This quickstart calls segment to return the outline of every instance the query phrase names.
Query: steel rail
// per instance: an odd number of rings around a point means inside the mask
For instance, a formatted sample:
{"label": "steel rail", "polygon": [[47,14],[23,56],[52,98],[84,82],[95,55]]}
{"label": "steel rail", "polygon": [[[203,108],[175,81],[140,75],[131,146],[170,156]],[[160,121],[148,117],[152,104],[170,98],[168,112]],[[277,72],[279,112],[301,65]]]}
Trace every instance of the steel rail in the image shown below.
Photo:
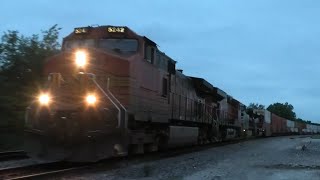
{"label": "steel rail", "polygon": [[83,168],[88,167],[90,163],[76,163],[56,162],[51,162],[47,163],[37,164],[32,165],[9,168],[6,168],[0,169],[0,179],[6,179],[10,180],[17,179],[30,179],[43,176],[50,175],[57,173],[60,173],[69,171]]}
{"label": "steel rail", "polygon": [[24,159],[28,158],[27,153],[25,151],[21,150],[16,150],[18,151],[10,151],[0,152],[0,161],[16,160],[17,159]]}

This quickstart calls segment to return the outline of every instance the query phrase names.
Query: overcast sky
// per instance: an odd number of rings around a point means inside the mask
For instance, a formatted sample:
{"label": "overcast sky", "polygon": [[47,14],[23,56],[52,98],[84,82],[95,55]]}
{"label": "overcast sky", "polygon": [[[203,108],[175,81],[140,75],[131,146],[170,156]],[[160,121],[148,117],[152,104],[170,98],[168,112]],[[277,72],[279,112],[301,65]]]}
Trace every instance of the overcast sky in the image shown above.
{"label": "overcast sky", "polygon": [[214,85],[222,89],[243,103],[258,102],[267,106],[275,102],[290,102],[294,107],[298,117],[320,123],[320,82],[320,0],[204,0],[200,1],[174,0],[151,1],[147,0],[97,0],[93,1],[85,0],[70,1],[64,0],[2,0],[0,8],[0,32],[8,30],[17,30],[26,35],[37,33],[57,24],[62,28],[61,37],[73,31],[73,27],[93,25],[124,25],[129,27],[139,34],[144,35],[155,41],[163,51],[178,62],[177,67],[183,69],[185,74],[204,78]]}

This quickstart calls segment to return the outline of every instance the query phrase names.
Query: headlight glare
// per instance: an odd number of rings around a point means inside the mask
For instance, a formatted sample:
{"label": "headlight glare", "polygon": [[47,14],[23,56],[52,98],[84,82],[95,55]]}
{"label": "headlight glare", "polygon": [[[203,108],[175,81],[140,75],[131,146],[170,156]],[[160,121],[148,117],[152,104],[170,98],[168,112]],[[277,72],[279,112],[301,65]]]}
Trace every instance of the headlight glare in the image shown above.
{"label": "headlight glare", "polygon": [[91,94],[90,94],[86,96],[86,101],[88,105],[92,105],[96,104],[97,100],[96,96]]}
{"label": "headlight glare", "polygon": [[87,63],[87,55],[85,51],[79,50],[77,52],[76,50],[75,56],[75,60],[76,64],[78,67],[82,67],[83,68]]}
{"label": "headlight glare", "polygon": [[51,102],[51,98],[49,94],[45,93],[43,93],[39,95],[38,100],[41,105],[47,105]]}

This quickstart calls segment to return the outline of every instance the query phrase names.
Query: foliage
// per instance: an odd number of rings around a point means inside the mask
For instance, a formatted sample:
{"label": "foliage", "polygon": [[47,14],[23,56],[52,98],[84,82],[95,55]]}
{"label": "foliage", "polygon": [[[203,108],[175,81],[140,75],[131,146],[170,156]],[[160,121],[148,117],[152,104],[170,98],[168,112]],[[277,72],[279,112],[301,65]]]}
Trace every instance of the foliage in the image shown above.
{"label": "foliage", "polygon": [[251,109],[265,109],[265,106],[261,104],[255,103],[250,103],[248,107],[246,108]]}
{"label": "foliage", "polygon": [[42,31],[41,35],[35,34],[28,36],[21,35],[18,31],[9,30],[2,35],[0,43],[0,82],[2,86],[0,90],[0,114],[2,118],[0,125],[5,124],[3,121],[8,119],[13,120],[19,120],[21,121],[23,113],[29,101],[29,94],[34,91],[44,78],[42,75],[42,68],[46,58],[58,52],[60,47],[58,40],[60,28],[56,25],[55,25],[45,31]]}
{"label": "foliage", "polygon": [[296,119],[296,113],[293,111],[294,109],[293,105],[289,104],[288,102],[284,103],[277,103],[279,102],[272,104],[268,106],[267,110],[275,114],[277,114],[277,115],[287,119],[294,120]]}
{"label": "foliage", "polygon": [[300,118],[297,118],[296,120],[297,122],[301,122],[310,124],[312,122],[310,121],[304,120]]}

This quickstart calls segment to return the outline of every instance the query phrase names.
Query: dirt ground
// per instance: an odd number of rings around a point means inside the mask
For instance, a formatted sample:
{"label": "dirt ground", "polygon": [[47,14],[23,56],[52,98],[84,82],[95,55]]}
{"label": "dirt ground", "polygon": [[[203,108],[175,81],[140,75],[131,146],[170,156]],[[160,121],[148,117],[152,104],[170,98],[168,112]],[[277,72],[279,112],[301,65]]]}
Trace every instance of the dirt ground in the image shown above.
{"label": "dirt ground", "polygon": [[[104,172],[100,172],[89,174],[81,174],[63,177],[63,179],[110,179],[115,180],[122,179],[126,180],[139,179],[173,179],[178,180],[182,179],[191,180],[196,179],[207,180],[223,180],[227,179],[248,180],[253,180],[257,179],[270,180],[278,179],[285,180],[307,180],[320,179],[320,139],[313,139],[309,137],[291,136],[287,137],[275,137],[248,141],[241,143],[218,147],[213,148],[202,151],[147,163],[129,164],[122,168]],[[305,150],[301,149],[305,146]]]}

